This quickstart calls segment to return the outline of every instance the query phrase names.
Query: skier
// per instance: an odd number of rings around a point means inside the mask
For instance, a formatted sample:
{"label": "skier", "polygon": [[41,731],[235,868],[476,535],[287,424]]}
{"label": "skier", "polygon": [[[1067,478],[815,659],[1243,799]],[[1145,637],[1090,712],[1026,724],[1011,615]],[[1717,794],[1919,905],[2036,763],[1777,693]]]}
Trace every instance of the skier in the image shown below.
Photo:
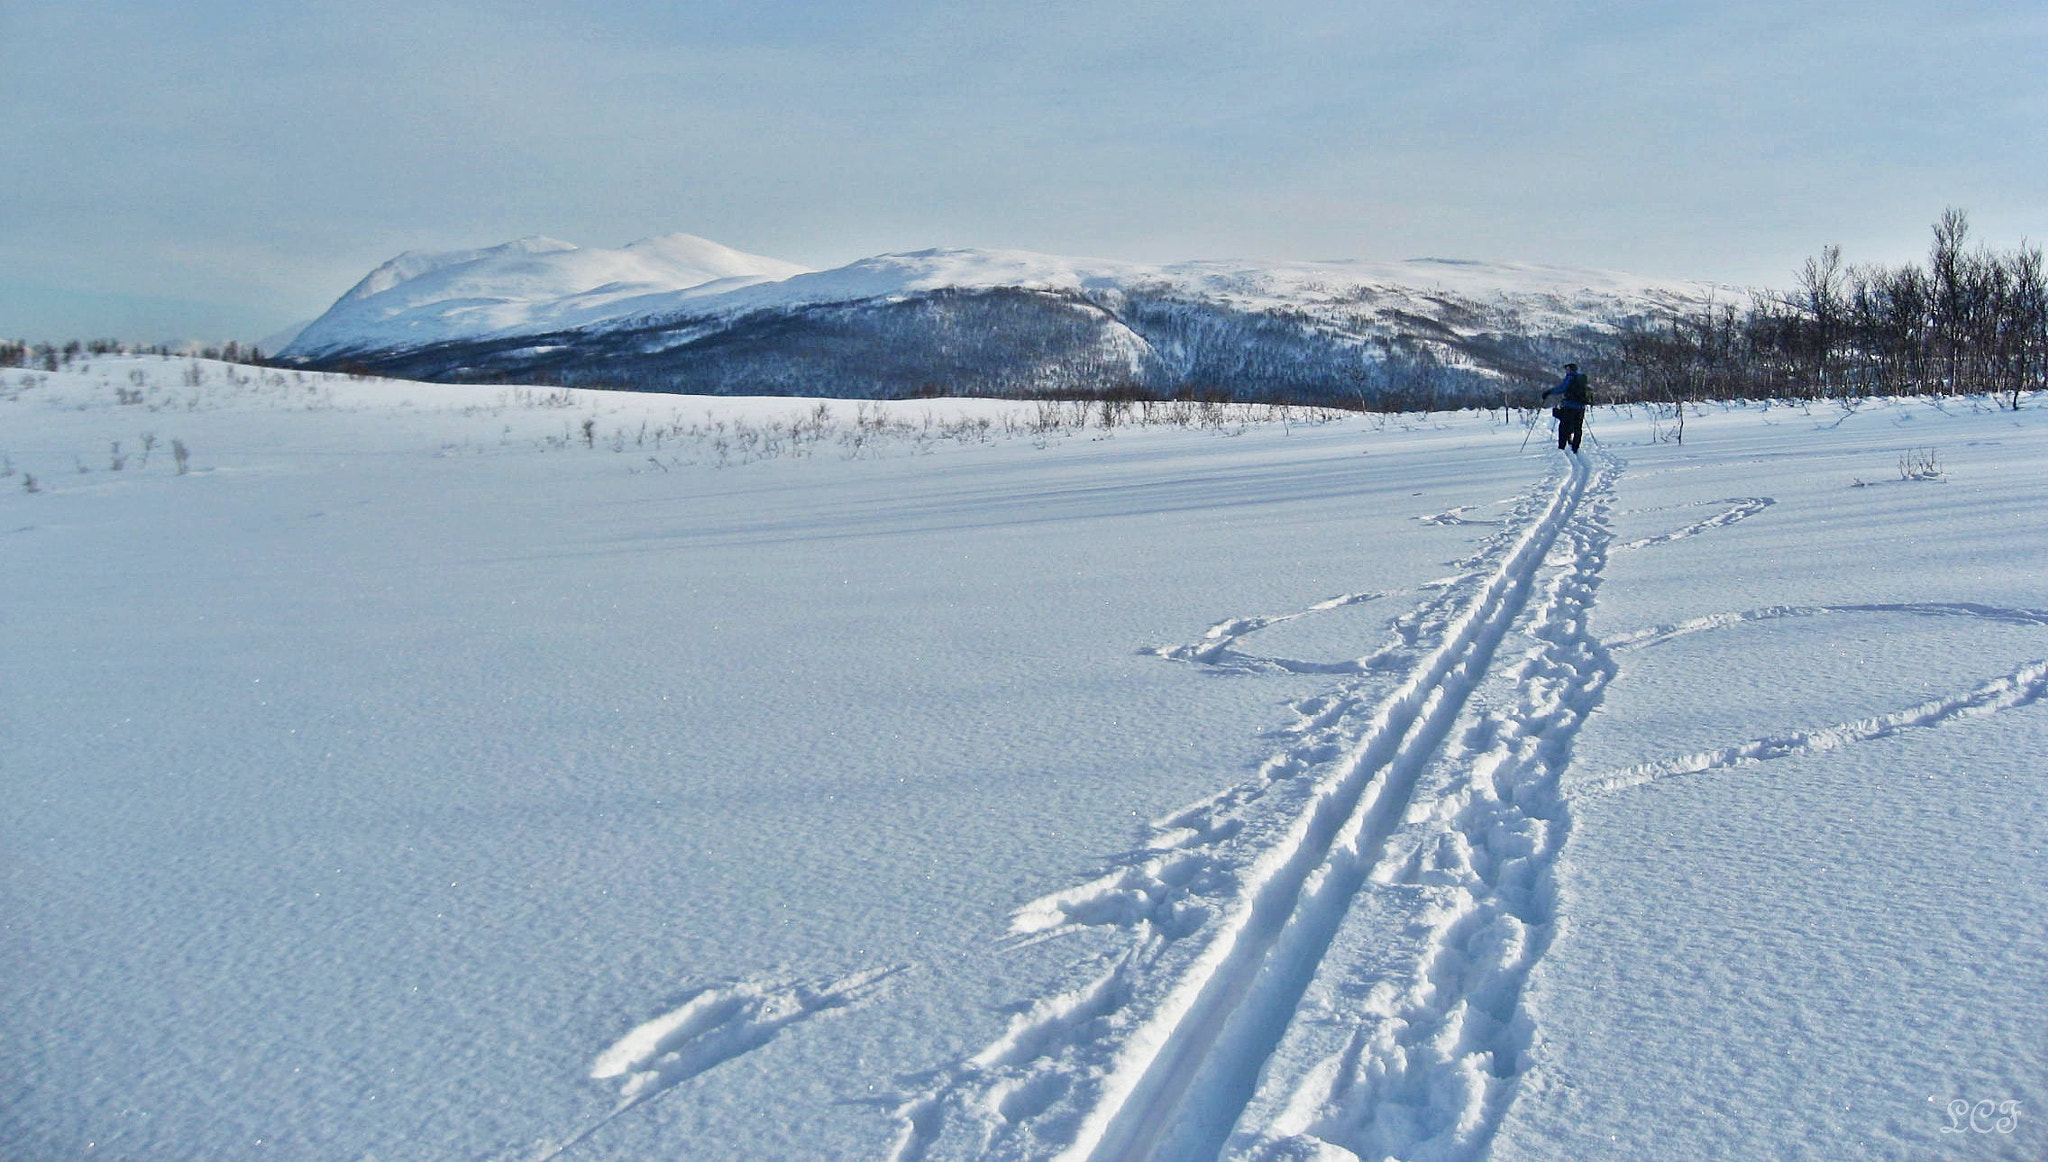
{"label": "skier", "polygon": [[1590,392],[1588,380],[1576,363],[1564,364],[1566,375],[1560,383],[1543,393],[1544,398],[1557,394],[1562,398],[1552,412],[1558,423],[1557,436],[1559,449],[1577,453],[1580,445],[1587,407],[1590,402]]}

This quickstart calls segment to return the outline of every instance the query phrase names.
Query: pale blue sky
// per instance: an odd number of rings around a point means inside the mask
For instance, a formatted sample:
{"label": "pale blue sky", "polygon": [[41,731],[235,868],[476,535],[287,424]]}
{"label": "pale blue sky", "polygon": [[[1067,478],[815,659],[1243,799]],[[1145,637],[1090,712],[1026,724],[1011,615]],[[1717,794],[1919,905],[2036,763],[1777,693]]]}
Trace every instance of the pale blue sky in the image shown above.
{"label": "pale blue sky", "polygon": [[1879,0],[1593,0],[1583,3],[1069,0],[902,2],[551,0],[310,3],[0,0],[0,335],[251,338],[317,314],[373,265],[402,250],[482,246],[534,233],[602,247],[678,230],[817,267],[924,246],[990,246],[1128,259],[1453,257],[1544,262],[1784,286],[1805,256],[1838,242],[1852,261],[1918,258],[1936,213],[1965,206],[1981,239],[2005,247],[2048,230],[2048,4]]}

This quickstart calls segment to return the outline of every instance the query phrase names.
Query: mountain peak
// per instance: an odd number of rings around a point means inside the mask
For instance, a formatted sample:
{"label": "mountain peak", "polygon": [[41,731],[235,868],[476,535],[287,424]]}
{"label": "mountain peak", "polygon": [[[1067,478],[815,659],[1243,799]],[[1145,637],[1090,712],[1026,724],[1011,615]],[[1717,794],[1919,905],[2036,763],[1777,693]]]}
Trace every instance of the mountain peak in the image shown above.
{"label": "mountain peak", "polygon": [[661,261],[714,274],[718,278],[745,277],[768,277],[781,278],[808,272],[809,268],[781,260],[743,252],[697,235],[681,232],[676,232],[641,239],[626,245],[621,252],[657,258]]}

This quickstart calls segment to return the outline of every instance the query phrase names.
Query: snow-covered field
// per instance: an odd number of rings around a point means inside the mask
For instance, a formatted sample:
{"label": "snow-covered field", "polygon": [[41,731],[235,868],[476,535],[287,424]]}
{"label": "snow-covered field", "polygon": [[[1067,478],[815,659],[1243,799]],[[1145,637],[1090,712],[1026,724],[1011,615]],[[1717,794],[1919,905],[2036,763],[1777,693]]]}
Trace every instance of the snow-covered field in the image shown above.
{"label": "snow-covered field", "polygon": [[2048,537],[2048,400],[2008,413],[1966,400],[1707,409],[1670,443],[1670,417],[1599,411],[1577,460],[1496,415],[1077,428],[1028,405],[964,401],[828,405],[359,381],[178,361],[105,359],[62,373],[0,372],[0,660],[0,1155],[10,1159],[1507,1159],[2048,1157]]}

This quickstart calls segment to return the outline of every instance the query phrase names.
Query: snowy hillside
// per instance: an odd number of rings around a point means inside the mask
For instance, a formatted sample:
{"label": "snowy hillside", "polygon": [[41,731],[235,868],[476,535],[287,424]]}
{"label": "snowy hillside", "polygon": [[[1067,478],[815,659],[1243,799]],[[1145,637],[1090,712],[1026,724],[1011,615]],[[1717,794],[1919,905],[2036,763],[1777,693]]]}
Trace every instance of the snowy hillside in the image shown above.
{"label": "snowy hillside", "polygon": [[1686,417],[1598,408],[1576,459],[1498,410],[1380,418],[1227,407],[723,399],[379,380],[161,359],[101,359],[53,374],[0,371],[0,537],[15,583],[0,628],[10,679],[1,719],[0,1157],[23,1158],[881,1159],[1554,1160],[2048,1158],[2048,876],[2048,590],[2048,398],[2009,413],[1966,399],[1708,409]]}
{"label": "snowy hillside", "polygon": [[603,323],[675,302],[679,291],[723,291],[803,273],[804,266],[743,253],[692,235],[674,234],[641,240],[617,250],[586,248],[544,237],[525,238],[487,249],[437,253],[407,252],[379,266],[293,339],[283,353],[303,358],[380,349],[411,348],[512,334],[530,334]]}
{"label": "snowy hillside", "polygon": [[645,250],[666,257],[674,244],[655,239],[616,251],[584,251],[543,238],[484,251],[402,256],[374,272],[281,353],[301,366],[363,368],[435,379],[582,383],[723,394],[882,396],[985,391],[1016,394],[1130,387],[1157,393],[1221,391],[1245,399],[1351,399],[1407,389],[1419,381],[1450,399],[1496,395],[1499,377],[1551,366],[1547,343],[1580,343],[1620,320],[1698,300],[1714,288],[1596,271],[1452,261],[1144,264],[1005,251],[946,249],[868,258],[834,270],[810,272],[689,239],[681,272],[646,269]]}

